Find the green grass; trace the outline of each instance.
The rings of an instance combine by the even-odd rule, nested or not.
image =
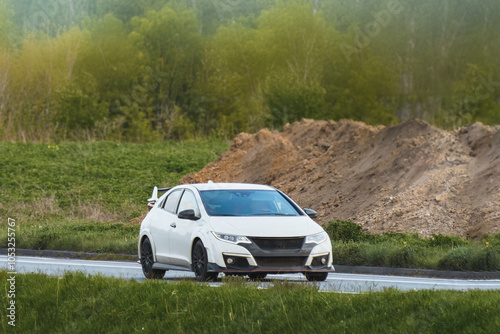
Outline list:
[[[7,217],[14,218],[17,223],[16,239],[18,248],[53,249],[84,251],[136,252],[136,240],[140,220],[130,221],[144,214],[146,210],[146,200],[150,197],[153,186],[175,186],[182,176],[201,169],[208,163],[217,159],[228,147],[228,143],[214,140],[200,141],[172,142],[146,144],[103,142],[71,142],[51,145],[45,144],[0,143],[0,217],[6,221]],[[6,236],[3,228],[0,247],[6,247]]]
[[[214,140],[173,142],[147,144],[104,142],[72,142],[57,144],[0,143],[0,216],[4,227],[8,217],[16,219],[16,248],[23,248],[135,254],[137,250],[137,238],[141,216],[146,212],[146,199],[150,197],[153,186],[174,186],[182,176],[201,169],[208,163],[218,158],[228,147],[228,143]],[[500,270],[500,233],[478,240],[467,240],[452,236],[437,235],[430,239],[422,239],[416,234],[391,233],[380,235],[370,235],[363,232],[360,226],[350,222],[336,221],[329,224],[326,228],[333,242],[334,264],[362,265],[460,270]],[[2,228],[0,247],[7,247],[6,229]]]
[[[401,233],[386,233],[379,235],[366,234],[359,225],[346,221],[334,221],[325,226],[333,245],[334,264],[380,266],[407,268],[418,268],[469,271],[491,271],[500,270],[500,234],[489,235],[477,240],[464,239],[454,236],[437,235],[431,238],[425,239],[414,233],[405,234]]]
[[[68,250],[88,252],[101,252],[123,254],[136,254],[139,229],[139,225],[101,222],[88,222],[84,220],[71,220],[59,222],[48,222],[42,225],[21,225],[16,234],[16,241],[19,248],[37,249]]]
[[[69,273],[60,278],[39,274],[17,275],[16,280],[16,329],[9,328],[6,316],[7,300],[4,293],[0,305],[0,331],[7,333],[232,333],[495,333],[500,327],[500,291],[422,291],[402,292],[394,290],[359,294],[343,294],[318,292],[315,286],[276,282],[268,289],[260,289],[252,285],[242,284],[237,280],[219,287],[197,284],[191,281],[174,283],[163,281],[149,281],[139,282],[84,275],[80,273]],[[0,273],[0,289],[5,292],[7,282],[6,271]]]

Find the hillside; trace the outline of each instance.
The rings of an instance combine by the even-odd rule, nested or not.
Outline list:
[[[303,207],[310,207],[318,211],[318,222],[323,223],[336,219],[349,220],[359,223],[370,233],[392,232],[417,232],[423,236],[439,234],[452,234],[464,237],[474,237],[500,230],[500,126],[491,127],[478,123],[452,131],[441,130],[421,121],[409,121],[396,126],[370,126],[363,123],[345,120],[339,122],[305,120],[286,125],[283,132],[271,131],[264,129],[255,134],[242,133],[235,138],[229,150],[217,161],[208,165],[199,172],[185,176],[180,183],[205,182],[210,179],[216,182],[244,182],[270,184],[287,193]]]

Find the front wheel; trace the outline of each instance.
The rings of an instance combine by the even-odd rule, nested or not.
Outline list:
[[[201,240],[198,240],[195,244],[193,248],[192,255],[192,262],[193,270],[198,281],[214,281],[217,279],[218,273],[208,272],[208,258],[206,250]]]
[[[151,279],[162,279],[165,274],[165,270],[153,269],[154,260],[153,253],[150,241],[148,238],[145,238],[142,243],[141,248],[141,254],[140,261],[142,268],[144,274],[146,278]]]
[[[308,281],[325,281],[328,275],[328,272],[306,272],[304,273]]]

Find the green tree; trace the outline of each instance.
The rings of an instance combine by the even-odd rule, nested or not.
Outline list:
[[[198,23],[194,12],[176,4],[174,7],[166,6],[159,11],[150,10],[144,17],[136,17],[132,19],[133,30],[130,37],[135,47],[143,52],[141,56],[147,65],[144,69],[142,76],[139,80],[140,90],[146,92],[147,98],[151,100],[152,116],[152,126],[160,131],[169,131],[168,127],[172,124],[173,118],[187,114],[187,107],[190,101],[190,93],[193,88],[200,63],[201,43],[201,36],[198,30]],[[132,94],[128,100],[136,99]],[[127,101],[129,110],[131,105]]]
[[[271,124],[280,126],[288,122],[296,121],[303,117],[320,118],[325,118],[325,91],[321,84],[324,72],[331,29],[327,27],[321,13],[315,12],[312,4],[304,1],[295,1],[297,2],[279,4],[270,10],[263,12],[258,21],[258,27],[264,41],[264,47],[269,50],[271,62],[267,79],[265,96],[268,101],[271,113],[270,118]]]
[[[205,54],[203,80],[200,81],[199,91],[203,91],[206,97],[205,106],[206,113],[203,118],[207,125],[207,129],[214,128],[219,124],[224,124],[229,131],[223,135],[232,136],[234,132],[255,130],[254,126],[263,125],[262,84],[267,74],[269,59],[265,49],[259,43],[259,35],[257,31],[237,24],[221,28],[211,41]]]
[[[130,92],[139,75],[140,63],[140,55],[128,37],[128,33],[122,21],[116,18],[112,14],[108,14],[104,18],[97,20],[88,19],[82,32],[82,37],[78,45],[78,53],[75,58],[74,73],[71,80],[57,91],[57,102],[58,112],[56,118],[66,128],[73,130],[77,128],[100,130],[96,128],[98,123],[105,127],[113,122],[109,119],[118,113],[118,102],[121,96]]]
[[[24,38],[18,50],[13,53],[12,62],[9,78],[10,99],[12,103],[8,122],[24,139],[29,138],[34,139],[42,135],[44,139],[55,134],[54,130],[57,126],[55,119],[58,109],[56,95],[59,90],[72,82],[76,71],[75,67],[84,33],[76,28],[59,35],[55,39],[42,33]]]
[[[80,54],[75,65],[78,72],[78,80],[81,86],[85,86],[87,81],[95,82],[97,91],[105,98],[109,100],[115,99],[129,92],[134,84],[138,79],[140,75],[140,69],[146,65],[145,56],[134,44],[135,41],[129,37],[129,33],[124,24],[121,20],[115,18],[113,14],[109,14],[98,20],[88,20],[85,25],[85,40],[81,43]]]

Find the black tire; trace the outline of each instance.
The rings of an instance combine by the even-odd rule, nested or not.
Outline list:
[[[201,240],[198,240],[195,244],[193,248],[192,255],[192,263],[193,271],[198,281],[216,281],[218,274],[217,272],[208,272],[208,258],[206,250]]]
[[[305,272],[304,274],[306,277],[308,281],[325,281],[328,275],[328,272],[312,272],[314,273],[309,272]]]
[[[229,273],[225,272],[225,274],[224,272],[225,276],[230,277],[242,277],[246,275],[242,273]]]
[[[144,274],[147,279],[162,279],[164,276],[166,271],[164,270],[153,269],[154,259],[153,253],[150,241],[148,238],[145,238],[141,245],[141,254],[140,261],[142,268]]]
[[[266,278],[267,274],[267,273],[258,272],[256,273],[249,273],[248,276],[251,280],[261,280]]]

